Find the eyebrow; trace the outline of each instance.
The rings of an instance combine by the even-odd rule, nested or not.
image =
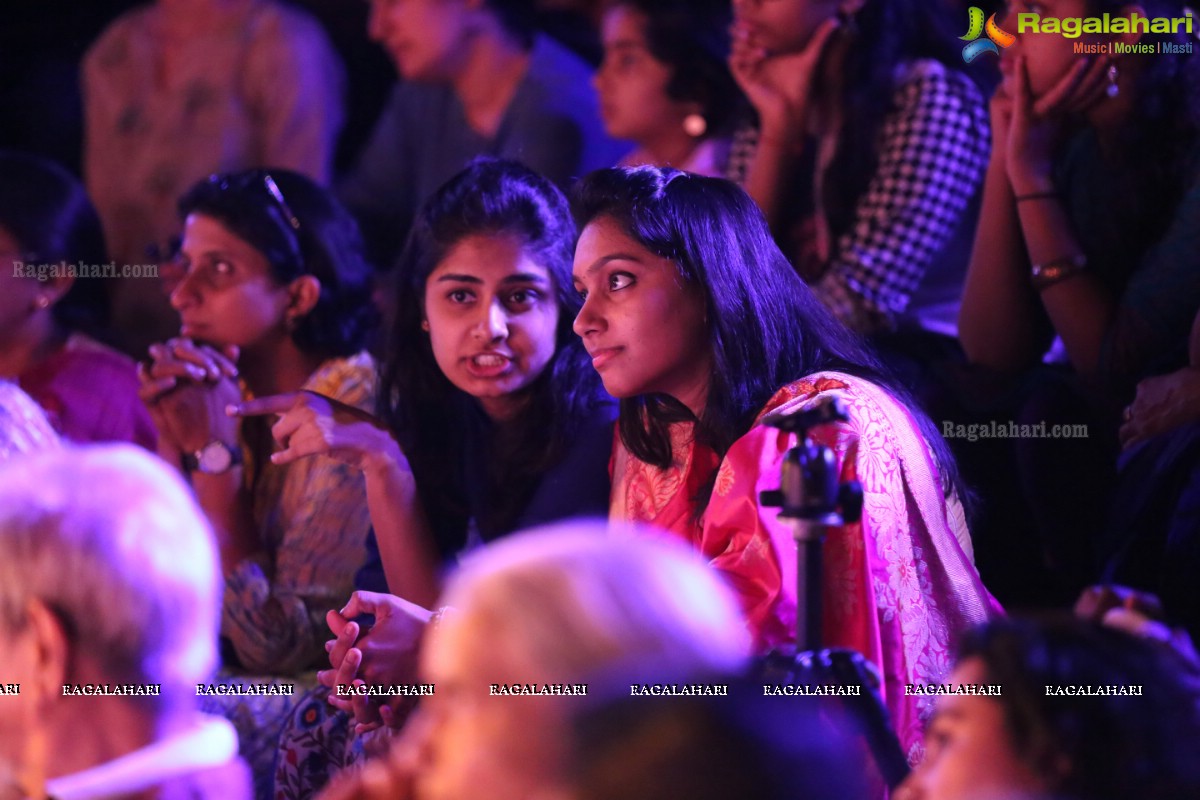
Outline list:
[[[189,253],[187,249],[180,247],[177,252],[177,256],[182,257],[186,257],[192,260],[197,260],[202,258],[223,259],[228,260],[238,258],[232,251],[217,249],[209,249],[201,250],[193,255]]]
[[[952,707],[946,708],[936,707],[934,712],[929,721],[929,725],[938,720],[959,721],[965,717],[965,711],[960,707]]]
[[[593,274],[610,262],[619,260],[623,261],[627,261],[639,264],[643,263],[640,258],[633,254],[619,252],[603,256],[595,261],[584,269],[583,274],[584,276]],[[572,279],[576,281],[580,280],[579,276],[573,274]]]
[[[515,273],[502,278],[499,284],[504,285],[527,283],[540,284],[549,284],[549,279],[544,276],[532,273]],[[481,285],[485,282],[477,276],[453,273],[447,273],[437,278],[435,282],[457,282]]]

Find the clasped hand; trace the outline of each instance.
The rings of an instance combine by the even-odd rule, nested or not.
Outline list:
[[[237,424],[224,413],[224,407],[241,399],[241,392],[236,382],[238,349],[232,346],[219,349],[184,337],[177,337],[149,348],[150,362],[138,364],[139,396],[147,407],[164,446],[176,453],[194,452],[215,439],[233,445],[237,439]]]
[[[764,136],[799,136],[802,132],[821,64],[826,54],[834,32],[841,26],[836,18],[830,18],[817,29],[803,50],[797,53],[769,53],[745,25],[735,24],[731,30],[732,44],[729,65],[734,78],[758,113]]]
[[[1065,133],[1068,120],[1073,116],[1081,114],[1105,98],[1107,85],[1106,73],[1112,63],[1108,58],[1088,57],[1076,61],[1051,88],[1036,98],[1030,88],[1027,61],[1020,55],[1015,64],[1011,95],[1001,86],[992,97],[991,105],[994,157],[1004,158],[1008,178],[1015,194],[1019,195],[1052,190],[1051,177],[1055,152]]]
[[[417,659],[422,635],[432,615],[430,611],[393,595],[360,591],[353,594],[345,607],[339,611],[329,611],[325,619],[335,637],[326,643],[331,668],[317,673],[320,683],[330,689],[329,704],[355,715],[356,733],[361,734],[382,726],[393,728],[404,718],[400,713],[406,700],[401,696],[390,702],[378,703],[365,696],[350,693],[338,695],[338,687],[409,685],[416,682]],[[364,632],[355,618],[367,614],[374,615],[374,624]]]

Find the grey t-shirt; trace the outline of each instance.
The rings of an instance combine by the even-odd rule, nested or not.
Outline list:
[[[482,137],[469,126],[462,104],[449,86],[400,83],[394,90],[354,170],[339,185],[339,195],[360,220],[379,266],[389,269],[422,202],[478,155],[492,155],[521,161],[565,189],[571,180],[592,170],[616,163],[627,147],[607,137],[600,118],[589,66],[575,55],[547,37],[540,36],[535,40],[527,73],[521,81],[493,139]]]

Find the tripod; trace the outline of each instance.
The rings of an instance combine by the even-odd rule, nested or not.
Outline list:
[[[841,402],[830,397],[809,409],[791,414],[770,414],[762,422],[797,436],[797,444],[785,454],[779,489],[763,492],[760,501],[765,506],[780,507],[779,517],[791,526],[797,545],[798,601],[795,654],[773,652],[765,656],[760,666],[760,677],[767,683],[850,688],[850,693],[836,693],[868,744],[881,775],[892,790],[907,776],[909,769],[898,739],[888,721],[888,713],[879,694],[880,681],[874,669],[860,653],[845,649],[822,649],[822,549],[828,528],[860,520],[862,509],[862,487],[855,481],[841,482],[833,450],[810,439],[809,430],[848,419]]]

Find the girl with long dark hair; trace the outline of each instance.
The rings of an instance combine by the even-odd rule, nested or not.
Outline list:
[[[609,497],[608,467],[615,411],[570,324],[581,303],[569,280],[575,230],[565,197],[548,180],[515,162],[482,158],[454,177],[425,202],[395,272],[391,323],[381,347],[378,416],[372,416],[312,394],[269,397],[241,404],[240,414],[282,413],[272,432],[282,448],[272,457],[278,464],[321,454],[362,470],[379,558],[371,553],[358,585],[399,597],[359,592],[354,597],[376,597],[370,628],[330,611],[334,634],[347,632],[360,673],[386,683],[406,683],[397,654],[412,646],[410,627],[401,615],[388,614],[384,606],[408,601],[432,609],[440,593],[444,567],[465,549],[522,528],[578,516],[605,516]],[[320,692],[303,700],[284,734],[278,791],[308,795],[354,755],[351,721],[339,715],[324,717],[326,701],[364,721],[400,722],[387,705],[362,708],[331,692]],[[340,648],[332,666],[340,668],[346,648]],[[332,690],[335,669],[321,679]]]
[[[790,437],[762,423],[764,414],[793,412],[834,397],[845,403],[850,421],[817,428],[814,437],[834,449],[841,478],[861,481],[865,493],[862,520],[831,530],[825,549],[824,628],[828,644],[858,649],[880,667],[893,722],[911,756],[917,753],[926,702],[905,694],[905,684],[938,679],[959,633],[996,609],[975,572],[952,458],[931,422],[802,282],[771,238],[764,219],[749,197],[727,181],[644,167],[593,172],[576,189],[576,211],[582,230],[575,256],[574,283],[586,299],[574,325],[610,393],[620,399],[620,438],[613,457],[612,517],[653,523],[690,543],[726,574],[740,596],[747,623],[760,649],[782,644],[793,636],[796,608],[795,549],[791,529],[758,501],[762,490],[776,488]]]

